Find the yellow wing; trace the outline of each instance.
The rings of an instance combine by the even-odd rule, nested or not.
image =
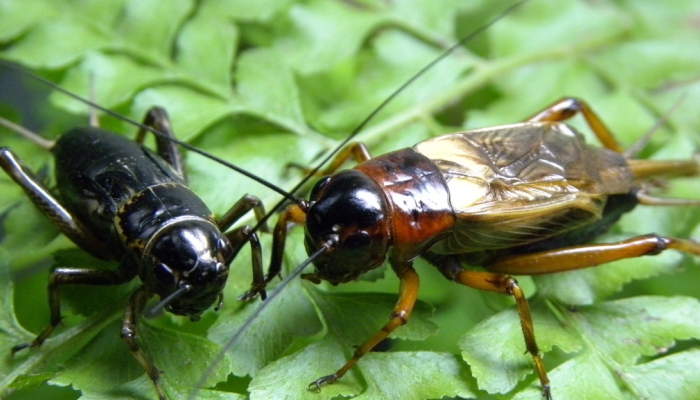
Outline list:
[[[632,176],[622,155],[609,150],[588,146],[581,135],[565,124],[548,122],[540,123],[527,122],[435,137],[417,144],[414,149],[431,159],[442,172],[449,188],[451,203],[458,221],[451,235],[433,246],[430,250],[439,253],[459,253],[511,247],[546,239],[600,219],[608,195],[629,193],[633,184]]]

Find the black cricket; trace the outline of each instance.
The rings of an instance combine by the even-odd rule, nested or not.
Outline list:
[[[126,283],[138,276],[143,284],[130,297],[124,314],[121,336],[152,381],[160,400],[167,398],[160,382],[160,371],[138,345],[136,340],[138,319],[149,299],[156,294],[162,299],[160,304],[168,311],[197,321],[202,313],[213,305],[220,308],[231,261],[246,242],[250,243],[254,268],[261,272],[261,249],[257,235],[250,226],[244,226],[225,232],[239,219],[252,209],[259,219],[265,212],[258,197],[246,195],[236,202],[225,215],[217,219],[202,200],[188,188],[183,160],[174,138],[166,112],[157,106],[149,111],[134,142],[118,134],[93,126],[72,129],[54,142],[46,141],[45,145],[54,155],[58,197],[54,196],[8,147],[0,148],[0,166],[24,190],[36,207],[79,247],[99,259],[119,261],[117,270],[82,269],[66,267],[56,269],[50,276],[48,285],[51,322],[32,342],[13,346],[12,353],[41,346],[61,321],[59,287],[67,284],[116,285]],[[147,132],[145,127],[154,128],[156,133],[156,153],[142,145]],[[22,128],[1,119],[2,124],[20,133]]]

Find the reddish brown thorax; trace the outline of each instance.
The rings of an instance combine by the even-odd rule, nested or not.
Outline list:
[[[450,196],[443,176],[437,167],[429,159],[410,148],[406,148],[377,157],[358,165],[355,169],[364,173],[374,180],[383,189],[390,211],[393,252],[392,256],[402,261],[409,261],[424,253],[438,239],[450,231],[456,220],[449,200]]]

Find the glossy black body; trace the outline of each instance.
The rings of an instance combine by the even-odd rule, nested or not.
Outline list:
[[[155,295],[161,298],[159,304],[148,311],[151,315],[163,308],[175,314],[186,316],[195,321],[212,305],[221,306],[230,264],[236,254],[246,243],[250,244],[254,277],[263,282],[261,246],[257,234],[247,225],[231,229],[232,225],[249,211],[253,211],[259,220],[265,213],[261,200],[254,196],[244,195],[219,218],[215,217],[203,201],[188,188],[184,162],[165,110],[155,106],[149,110],[134,140],[94,126],[74,129],[66,133],[56,141],[36,140],[39,136],[5,120],[0,122],[52,152],[54,156],[56,184],[55,190],[49,190],[9,147],[0,147],[0,168],[21,187],[32,202],[62,233],[82,249],[100,259],[117,261],[120,265],[115,269],[60,267],[51,272],[48,282],[50,322],[33,341],[16,345],[11,350],[13,355],[23,349],[40,347],[62,321],[59,288],[69,285],[120,285],[139,277],[142,285],[133,292],[126,305],[120,335],[153,383],[159,399],[169,398],[161,384],[161,371],[140,347],[138,341],[138,320],[148,301]],[[153,132],[156,146],[154,152],[142,145],[148,131]]]
[[[120,261],[120,272],[127,276],[138,275],[149,293],[165,297],[184,284],[191,285],[192,289],[175,299],[168,307],[170,311],[196,319],[199,314],[214,304],[225,284],[232,249],[228,239],[221,233],[211,212],[201,199],[185,186],[185,180],[178,171],[149,149],[129,139],[98,128],[77,128],[63,135],[52,149],[55,156],[57,186],[62,203],[88,233],[103,244],[103,249],[84,248],[99,258]]]

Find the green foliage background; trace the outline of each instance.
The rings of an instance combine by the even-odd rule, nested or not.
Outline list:
[[[94,75],[96,102],[139,121],[150,106],[159,105],[169,110],[177,136],[289,189],[300,177],[282,172],[289,161],[311,164],[338,143],[389,94],[450,45],[513,2],[477,1],[268,0],[264,1],[122,0],[96,1],[0,0],[0,58],[15,62],[87,98],[89,75]],[[532,0],[436,66],[405,90],[358,137],[376,154],[408,146],[424,138],[458,130],[520,121],[564,95],[587,99],[626,147],[632,144],[682,98],[641,156],[682,160],[697,154],[700,125],[700,4],[691,0],[668,2],[621,0],[572,1]],[[391,352],[369,354],[342,380],[319,393],[307,391],[307,383],[340,367],[352,350],[385,322],[396,299],[397,281],[391,274],[333,288],[295,281],[264,312],[208,378],[199,398],[328,398],[347,395],[362,398],[541,398],[530,358],[525,354],[517,316],[509,299],[449,284],[431,267],[418,262],[422,300],[409,324],[397,330]],[[700,318],[698,260],[670,252],[586,270],[537,278],[519,277],[531,300],[538,338],[557,399],[641,398],[696,399],[700,396]],[[152,386],[119,337],[119,321],[133,284],[117,288],[66,288],[62,293],[66,325],[38,350],[0,358],[0,396],[11,398],[154,398]],[[0,349],[29,340],[48,322],[45,287],[50,265],[94,267],[99,264],[79,251],[40,215],[11,180],[0,174],[0,210],[4,218],[0,252]],[[164,372],[166,390],[173,399],[187,396],[221,348],[257,305],[236,302],[250,281],[248,249],[233,262],[223,311],[207,313],[199,324],[169,315],[141,323],[141,344]],[[24,77],[3,69],[1,114],[50,137],[85,121],[87,107]],[[187,155],[191,186],[219,215],[245,192],[260,196],[269,208],[281,196],[201,156]],[[651,232],[682,237],[700,237],[700,208],[637,207],[600,240],[609,241]],[[12,147],[33,169],[50,178],[50,155],[8,131],[1,131],[0,145]],[[683,178],[669,184],[661,195],[698,199],[699,178]],[[297,231],[286,254],[289,269],[306,258]],[[135,128],[102,116],[102,125],[132,136]]]

